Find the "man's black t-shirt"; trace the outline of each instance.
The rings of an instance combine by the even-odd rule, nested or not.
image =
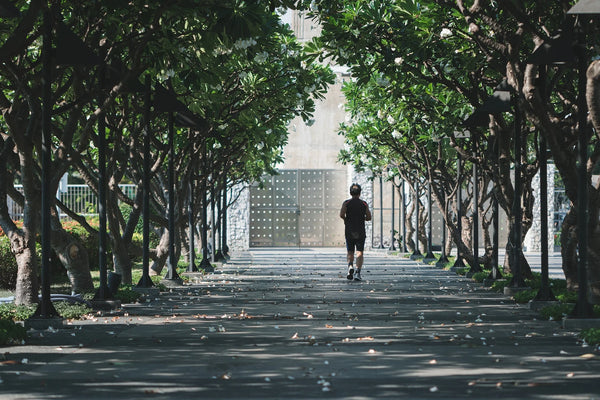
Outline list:
[[[364,201],[359,198],[352,198],[345,201],[344,204],[346,206],[345,229],[345,233],[346,237],[354,239],[362,239],[366,237],[365,226],[365,220],[367,205]]]

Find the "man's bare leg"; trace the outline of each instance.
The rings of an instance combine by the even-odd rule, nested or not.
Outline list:
[[[354,270],[353,266],[354,258],[354,253],[353,251],[349,251],[347,252],[348,270],[347,280],[352,280],[354,276]]]
[[[363,252],[361,251],[356,251],[356,266],[357,272],[361,270],[363,263]]]

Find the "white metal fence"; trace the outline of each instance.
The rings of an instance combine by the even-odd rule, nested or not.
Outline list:
[[[96,194],[87,184],[69,184],[60,186],[55,196],[70,209],[77,214],[87,217],[93,217],[98,215],[98,203]],[[10,216],[14,221],[23,219],[23,209],[8,196],[7,201]],[[135,193],[136,188],[136,184],[123,184],[119,186],[124,193],[129,197],[133,198]],[[61,219],[69,219],[65,213],[60,214]],[[17,190],[22,191],[22,185],[16,185]]]

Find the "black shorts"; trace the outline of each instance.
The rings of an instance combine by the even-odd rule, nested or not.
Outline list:
[[[359,236],[361,237],[354,238],[350,235],[346,235],[346,243],[347,251],[351,252],[358,251],[363,252],[364,250],[365,239],[367,239],[363,236]]]

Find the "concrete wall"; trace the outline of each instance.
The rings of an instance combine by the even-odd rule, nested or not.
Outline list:
[[[294,119],[290,125],[288,143],[284,149],[284,163],[277,167],[281,169],[346,169],[346,167],[337,161],[339,151],[344,147],[344,138],[336,133],[340,123],[344,121],[345,115],[343,107],[344,98],[341,92],[341,77],[338,75],[335,85],[331,86],[324,100],[316,100],[316,108],[313,119],[314,123],[310,126],[303,122],[301,118]]]

